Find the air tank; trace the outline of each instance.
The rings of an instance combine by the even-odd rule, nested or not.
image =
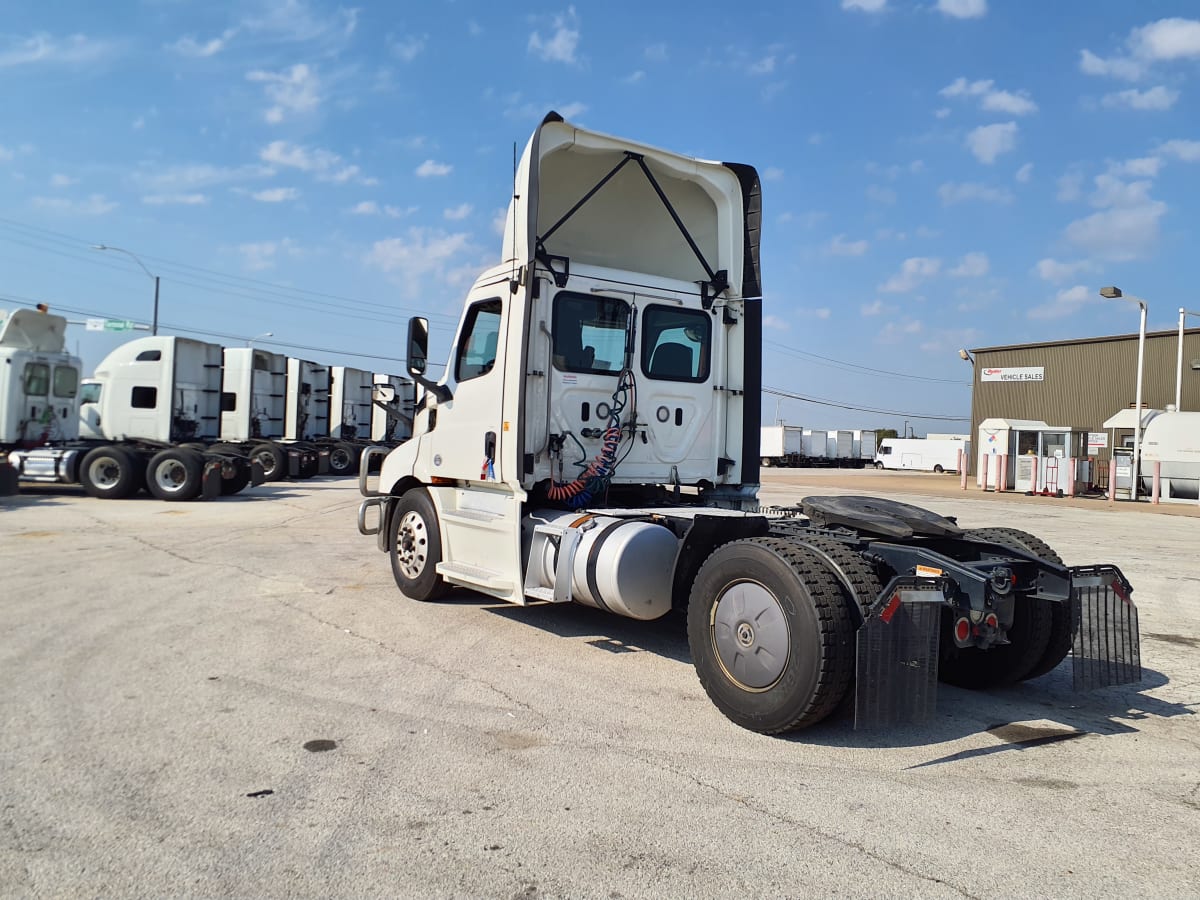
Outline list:
[[[1200,412],[1167,411],[1153,417],[1145,426],[1141,441],[1141,491],[1147,496],[1151,494],[1155,462],[1160,463],[1161,495],[1164,499],[1178,499],[1197,500],[1200,487]]]
[[[525,521],[526,546],[531,548],[528,569],[546,589],[554,586],[559,547],[554,541],[532,541],[533,526],[540,524],[574,527],[581,532],[573,562],[571,594],[575,602],[639,620],[657,619],[671,610],[674,563],[679,541],[671,530],[662,525],[642,519],[625,518],[576,512],[542,511],[530,514]]]

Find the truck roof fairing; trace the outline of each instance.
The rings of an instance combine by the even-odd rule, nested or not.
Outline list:
[[[519,164],[505,227],[502,261],[515,265],[532,265],[535,260],[556,271],[563,266],[556,259],[654,275],[702,284],[702,294],[757,298],[761,293],[758,264],[761,205],[758,175],[752,166],[700,160],[573,126],[551,111],[531,136]]]

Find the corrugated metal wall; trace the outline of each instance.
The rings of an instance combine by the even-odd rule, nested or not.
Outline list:
[[[980,421],[990,417],[1039,420],[1053,426],[1070,426],[1079,430],[1102,431],[1102,423],[1120,409],[1133,407],[1135,401],[1138,339],[1136,334],[1105,339],[976,349],[972,401],[972,439],[977,437]],[[1147,407],[1161,409],[1175,402],[1178,332],[1155,332],[1146,336],[1142,403]],[[1182,409],[1200,412],[1200,369],[1192,369],[1193,362],[1200,367],[1200,328],[1185,331],[1182,388]],[[1044,366],[1043,382],[985,382],[980,379],[985,368]]]

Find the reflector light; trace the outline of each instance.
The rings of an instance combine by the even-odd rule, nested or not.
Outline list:
[[[955,635],[957,640],[964,643],[970,635],[970,623],[966,617],[957,620],[955,624]]]
[[[998,617],[993,613],[987,616],[985,620],[985,624],[990,628],[996,628],[998,625]]]
[[[899,593],[895,593],[891,598],[885,608],[881,611],[880,616],[881,620],[889,624],[901,604],[901,599]]]

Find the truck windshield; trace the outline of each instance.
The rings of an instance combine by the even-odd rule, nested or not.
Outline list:
[[[95,403],[99,402],[102,384],[98,383],[85,383],[80,388],[79,395],[81,403]]]
[[[624,301],[614,298],[562,292],[555,297],[553,316],[553,360],[555,368],[561,371],[604,374],[618,374],[624,366],[624,353],[630,308]]]

